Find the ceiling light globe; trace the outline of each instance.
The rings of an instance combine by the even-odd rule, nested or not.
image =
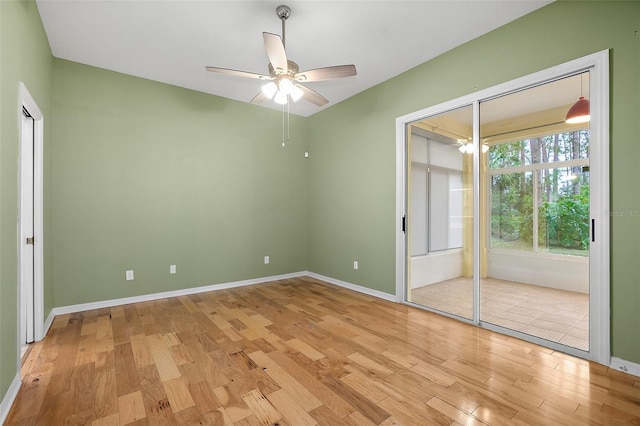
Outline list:
[[[290,95],[293,101],[295,102],[299,100],[303,95],[304,93],[302,89],[297,85],[294,85],[291,91],[291,93]]]
[[[278,90],[278,86],[272,81],[262,86],[262,92],[267,98],[272,99]]]
[[[466,146],[466,153],[468,154],[472,154],[474,150],[474,144],[472,142],[468,142]]]
[[[282,105],[287,104],[288,99],[288,95],[279,90],[279,91],[276,92],[274,100],[277,103]]]
[[[274,82],[270,82],[267,84],[263,85],[261,89],[263,93],[268,99],[272,99],[275,94],[277,91],[277,87],[275,83]]]
[[[280,80],[279,85],[279,89],[283,94],[287,95],[291,93],[293,89],[293,83],[288,79],[284,78]]]

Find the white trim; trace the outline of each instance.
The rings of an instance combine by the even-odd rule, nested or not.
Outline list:
[[[404,283],[407,281],[406,272],[409,262],[406,249],[406,233],[402,228],[403,218],[408,211],[406,195],[405,191],[407,175],[406,165],[408,161],[405,143],[406,137],[406,128],[409,121],[400,116],[396,121],[396,224],[396,273],[395,302],[402,303],[405,298],[405,288]]]
[[[400,221],[407,211],[406,182],[406,164],[405,129],[408,124],[427,117],[470,105],[477,109],[478,103],[516,91],[526,87],[531,87],[586,71],[590,72],[590,94],[591,116],[590,133],[592,137],[592,161],[596,161],[591,169],[592,181],[598,182],[598,186],[591,199],[591,217],[596,222],[596,241],[591,243],[590,252],[592,258],[598,260],[591,262],[590,275],[591,289],[590,306],[591,318],[590,337],[591,347],[585,357],[605,365],[610,364],[610,259],[609,210],[610,206],[609,193],[610,189],[609,176],[609,49],[595,53],[476,92],[396,118],[396,221]],[[407,272],[406,239],[400,227],[396,227],[396,297],[399,302],[404,302],[405,285]],[[474,196],[474,212],[478,213],[478,199]],[[474,132],[474,152],[478,150],[478,142]],[[482,325],[476,317],[475,324]]]
[[[590,258],[598,260],[590,263],[590,343],[590,354],[592,359],[602,364],[609,365],[611,361],[610,332],[610,221],[609,212],[610,208],[609,133],[609,107],[610,103],[609,90],[610,83],[609,74],[609,50],[604,50],[588,57],[591,64],[590,70],[590,135],[591,165],[590,169],[591,181],[599,183],[595,191],[591,189],[590,204],[590,216],[596,222],[595,241],[590,242]],[[589,61],[584,66],[589,66]]]
[[[307,275],[312,278],[324,281],[328,283],[332,284],[348,289],[392,302],[396,302],[396,297],[394,295],[351,283],[336,279],[307,271]]]
[[[223,283],[185,289],[143,295],[124,298],[57,307],[52,309],[48,316],[44,325],[45,336],[49,330],[56,316],[90,310],[124,305],[134,303],[156,300],[164,298],[182,296],[206,292],[259,284],[275,281],[306,276],[375,297],[394,302],[396,301],[395,296],[386,293],[318,274],[306,271],[301,271],[293,273],[259,278],[247,280]]]
[[[46,320],[45,321],[43,329],[43,338],[47,335],[55,317],[55,315],[52,309],[49,313]]]
[[[0,403],[0,424],[4,424],[4,423],[15,400],[22,384],[19,371],[18,371],[11,384]]]
[[[44,319],[44,246],[43,213],[43,161],[44,117],[40,109],[23,82],[19,82],[17,123],[21,142],[22,122],[22,111],[23,107],[27,110],[34,120],[34,149],[33,153],[34,167],[34,179],[33,204],[34,216],[33,221],[35,243],[34,248],[34,335],[36,342],[44,337],[43,327]],[[18,249],[18,270],[20,275],[20,249]],[[18,343],[18,368],[20,361],[19,355],[21,343]],[[18,309],[18,325],[20,328],[20,309]],[[18,189],[20,195],[20,185]]]
[[[640,364],[635,363],[621,359],[617,357],[612,357],[611,360],[610,368],[632,375],[640,377]]]
[[[102,301],[71,305],[53,308],[50,315],[52,321],[55,316],[60,315],[123,305],[134,303],[156,300],[171,297],[176,297],[206,292],[259,284],[274,281],[299,277],[309,275],[306,271],[299,272],[280,275],[210,285],[163,292]]]

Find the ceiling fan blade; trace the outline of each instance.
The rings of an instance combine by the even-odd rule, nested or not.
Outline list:
[[[317,92],[309,88],[299,84],[297,85],[303,92],[302,97],[308,101],[318,106],[322,106],[326,105],[329,101]]]
[[[272,66],[273,66],[274,70],[281,70],[282,73],[287,73],[288,69],[288,64],[285,49],[281,37],[278,35],[266,32],[263,32],[263,36],[266,53]]]
[[[249,72],[241,71],[230,69],[216,67],[206,66],[207,71],[225,74],[241,77],[253,78],[258,79],[270,80],[273,79],[269,76]]]
[[[263,102],[269,98],[263,93],[265,92],[261,91],[255,96],[255,97],[251,99],[250,103],[253,104],[258,104]]]
[[[309,82],[322,81],[353,76],[357,75],[357,73],[355,65],[341,65],[337,66],[332,66],[304,71],[296,74],[295,79],[301,82]]]

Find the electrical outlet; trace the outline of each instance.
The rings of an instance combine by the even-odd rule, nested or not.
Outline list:
[[[170,266],[169,270],[170,274],[176,274],[176,265],[170,265]]]
[[[134,280],[134,271],[132,270],[126,270],[125,275],[126,280]]]
[[[269,264],[270,262],[270,257],[268,256],[264,256],[264,264]]]
[[[354,261],[353,264],[353,269],[356,270],[360,267],[359,266],[358,261]]]

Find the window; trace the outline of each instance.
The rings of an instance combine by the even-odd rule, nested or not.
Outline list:
[[[491,248],[529,251],[533,252],[582,256],[588,256],[589,250],[589,130],[583,129],[493,145],[489,150],[489,172],[490,222]]]
[[[411,188],[413,196],[411,209],[412,225],[412,256],[423,255],[434,252],[462,248],[463,216],[463,155],[458,148],[458,142],[426,131],[412,134]]]

